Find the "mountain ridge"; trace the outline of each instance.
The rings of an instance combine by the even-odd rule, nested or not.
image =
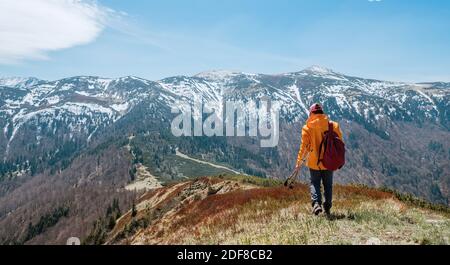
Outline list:
[[[448,208],[443,207],[440,211],[433,208],[427,209],[413,201],[407,201],[393,193],[361,186],[336,186],[333,212],[329,217],[323,216],[315,217],[310,213],[308,187],[302,183],[297,184],[291,189],[282,186],[281,182],[263,180],[248,176],[222,176],[217,178],[207,177],[177,183],[143,194],[130,209],[114,221],[115,226],[103,227],[97,226],[87,238],[85,244],[254,244],[449,244],[450,225]]]
[[[61,237],[78,235],[82,238],[89,233],[90,226],[115,197],[121,209],[128,209],[134,197],[143,192],[146,187],[165,185],[188,178],[226,174],[233,171],[269,179],[282,179],[289,175],[295,162],[300,141],[301,128],[308,115],[308,107],[315,102],[321,102],[330,118],[340,123],[347,149],[347,165],[335,174],[336,184],[357,183],[377,187],[387,187],[441,204],[450,205],[450,170],[447,165],[450,158],[450,83],[412,84],[379,81],[330,73],[321,69],[319,73],[297,72],[286,75],[243,74],[202,77],[176,76],[153,81],[131,76],[115,79],[91,77],[77,77],[43,82],[23,88],[0,87],[0,167],[0,242],[22,242],[25,238],[30,243],[62,242]],[[260,148],[259,143],[260,137],[174,137],[170,130],[175,115],[170,111],[182,102],[190,104],[201,98],[218,106],[225,101],[259,101],[264,96],[280,107],[280,143],[274,148]],[[28,224],[37,225],[41,216],[44,220],[53,213],[62,220],[42,233],[28,232]],[[245,108],[245,114],[256,110]],[[303,169],[302,176],[307,176],[307,170]],[[63,224],[73,222],[72,228]],[[67,216],[60,216],[67,209]],[[82,221],[78,216],[87,216]]]
[[[0,86],[8,86],[9,85],[5,85],[8,81],[16,85],[10,85],[8,87],[13,87],[17,85],[26,80],[33,80],[45,82],[52,82],[61,80],[69,78],[95,78],[115,80],[119,79],[130,78],[135,78],[155,82],[160,81],[166,78],[181,77],[194,77],[201,76],[205,74],[214,73],[218,73],[236,75],[263,75],[272,76],[289,75],[297,73],[306,72],[311,72],[327,74],[328,73],[352,77],[358,77],[358,76],[349,74],[345,74],[340,72],[336,72],[334,69],[319,65],[312,65],[299,71],[276,73],[253,73],[245,72],[237,70],[219,69],[213,69],[200,72],[196,74],[190,75],[178,75],[166,77],[159,79],[153,79],[145,78],[133,75],[128,75],[116,77],[109,77],[93,75],[77,75],[69,77],[62,78],[49,80],[50,79],[41,79],[36,77],[28,76],[6,76],[0,77]],[[419,81],[415,82],[407,81],[393,81],[385,79],[379,78],[367,78],[368,80],[407,84],[450,84],[450,82],[442,81]]]

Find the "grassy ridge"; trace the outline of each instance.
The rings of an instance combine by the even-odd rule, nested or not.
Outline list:
[[[413,200],[401,201],[394,192],[355,185],[334,185],[333,212],[331,216],[315,216],[311,214],[309,186],[300,182],[291,189],[284,187],[282,181],[249,176],[223,175],[218,177],[205,177],[172,184],[144,195],[137,206],[139,210],[136,217],[132,217],[129,211],[121,221],[121,226],[115,228],[116,233],[120,233],[121,227],[127,227],[139,220],[147,220],[146,225],[137,227],[135,231],[127,232],[126,236],[112,242],[129,244],[449,244],[450,232],[450,220],[447,209],[425,207]]]
[[[224,207],[223,202],[233,206],[204,225],[200,226],[199,235],[181,243],[222,244],[370,244],[448,244],[450,233],[450,221],[445,213],[449,210],[438,208],[439,215],[427,209],[437,210],[432,207],[423,208],[421,204],[411,200],[406,205],[397,199],[397,194],[390,191],[386,191],[360,186],[351,186],[335,185],[334,211],[330,218],[323,216],[317,217],[310,214],[309,195],[309,188],[303,184],[299,184],[292,190],[282,187],[280,181],[244,176],[232,176],[228,178],[256,185],[267,188],[244,191],[218,196],[212,201],[217,205],[211,206],[211,201],[207,199],[200,204],[217,209]],[[198,211],[205,214],[204,219],[211,214],[200,206]],[[194,222],[185,224],[194,225],[195,221],[190,215],[184,218]]]

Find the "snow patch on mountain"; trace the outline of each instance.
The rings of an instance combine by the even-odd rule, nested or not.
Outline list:
[[[114,104],[110,105],[111,108],[118,112],[122,113],[126,111],[127,111],[130,106],[129,103],[125,102],[126,103],[118,104]]]
[[[4,86],[18,88],[26,88],[37,84],[41,81],[39,79],[32,77],[7,77],[3,78],[0,78],[0,86]]]
[[[66,110],[74,114],[79,116],[86,113],[86,111],[87,111],[95,113],[103,113],[110,117],[114,116],[115,113],[112,109],[104,107],[100,105],[91,103],[80,103],[78,102],[74,103],[68,103],[59,107],[57,107],[51,110],[58,109]]]
[[[45,101],[46,101],[48,105],[52,105],[56,104],[60,102],[60,97],[56,95],[54,96],[52,96],[45,99]]]
[[[319,77],[321,78],[334,80],[343,81],[347,81],[347,77],[346,79],[342,74],[334,72],[333,70],[323,67],[315,65],[314,65],[303,70],[302,73],[305,73],[315,77]]]
[[[330,74],[334,74],[333,70],[320,66],[316,65],[314,65],[312,66],[307,68],[303,71],[313,72],[311,73],[326,75]]]
[[[223,80],[241,75],[242,73],[224,70],[214,70],[212,71],[208,71],[199,73],[194,76],[195,77],[207,79],[218,80]]]

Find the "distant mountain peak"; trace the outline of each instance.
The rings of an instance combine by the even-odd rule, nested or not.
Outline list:
[[[0,77],[0,86],[14,87],[17,88],[24,88],[35,85],[42,81],[42,80],[39,79],[34,77]]]
[[[212,71],[207,71],[196,74],[195,77],[197,77],[209,79],[224,79],[240,75],[244,74],[245,73],[235,71],[225,70],[210,70]]]
[[[324,67],[316,65],[313,65],[303,70],[303,71],[312,73],[325,75],[330,74],[337,74],[336,72],[329,68]]]

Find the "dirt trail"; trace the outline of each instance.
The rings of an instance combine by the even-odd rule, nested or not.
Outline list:
[[[178,151],[178,148],[176,151],[176,155],[182,158],[197,162],[197,163],[206,164],[216,168],[223,169],[230,171],[236,174],[242,174],[242,173],[230,168],[223,166],[214,164],[209,162],[196,159],[188,156]]]
[[[158,188],[162,187],[161,182],[153,175],[149,172],[147,167],[139,163],[139,164],[136,165],[136,177],[135,181],[132,182],[125,186],[125,189],[130,191],[137,190],[137,191],[142,190],[149,190]],[[131,141],[136,137],[134,135],[130,135],[128,138],[128,143],[126,146],[127,150],[130,152],[133,157],[135,157],[135,155],[132,151],[131,145]]]
[[[137,190],[147,190],[154,189],[162,187],[161,182],[153,175],[149,172],[147,167],[144,166],[139,164],[137,167],[136,177],[135,181],[125,186],[125,189],[130,191]]]

